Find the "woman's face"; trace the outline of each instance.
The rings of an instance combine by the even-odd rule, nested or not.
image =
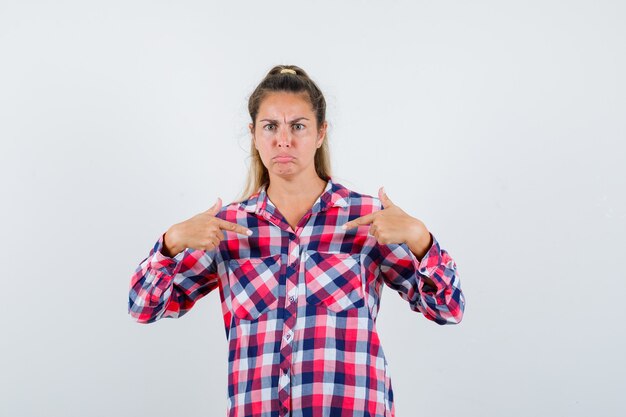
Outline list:
[[[287,92],[274,92],[268,94],[261,103],[257,116],[255,130],[253,131],[252,122],[249,126],[255,146],[259,153],[264,166],[268,169],[270,178],[275,175],[285,178],[293,178],[303,173],[315,176],[314,158],[317,148],[321,146],[324,139],[327,125],[326,121],[318,131],[316,123],[316,118],[313,112],[306,93],[298,94]]]

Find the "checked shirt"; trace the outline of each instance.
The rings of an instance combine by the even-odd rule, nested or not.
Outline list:
[[[227,417],[394,417],[393,391],[387,363],[375,325],[384,283],[407,301],[411,309],[440,325],[460,323],[465,303],[454,261],[433,236],[432,246],[420,261],[404,244],[380,245],[364,225],[345,231],[340,225],[383,208],[378,198],[349,190],[330,178],[324,191],[293,230],[268,197],[264,186],[243,202],[234,202],[221,208],[216,217],[245,226],[254,232],[250,237],[226,230],[218,248],[210,251],[187,249],[173,257],[163,256],[163,234],[132,275],[129,289],[128,312],[138,323],[151,323],[162,318],[178,318],[187,313],[199,299],[215,289],[219,291],[229,354],[228,363]],[[437,285],[429,286],[421,277],[428,277]]]

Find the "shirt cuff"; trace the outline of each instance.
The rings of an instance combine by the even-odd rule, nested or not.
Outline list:
[[[414,265],[417,271],[422,275],[426,276],[430,278],[435,270],[441,265],[443,259],[439,243],[432,233],[429,232],[432,239],[432,243],[430,247],[424,256],[419,261],[413,252],[409,251],[411,255]]]

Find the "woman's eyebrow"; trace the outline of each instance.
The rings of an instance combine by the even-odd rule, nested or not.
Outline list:
[[[308,121],[309,119],[305,117],[298,117],[300,118],[296,118],[290,121],[289,123],[292,123],[297,122],[301,120],[306,120]],[[279,122],[278,120],[270,119],[262,119],[261,122],[266,121],[278,124]]]

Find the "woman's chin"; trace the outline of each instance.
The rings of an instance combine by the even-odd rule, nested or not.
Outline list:
[[[294,177],[297,173],[297,170],[292,167],[284,165],[282,166],[274,167],[273,171],[272,171],[274,175],[279,177],[290,178]]]

